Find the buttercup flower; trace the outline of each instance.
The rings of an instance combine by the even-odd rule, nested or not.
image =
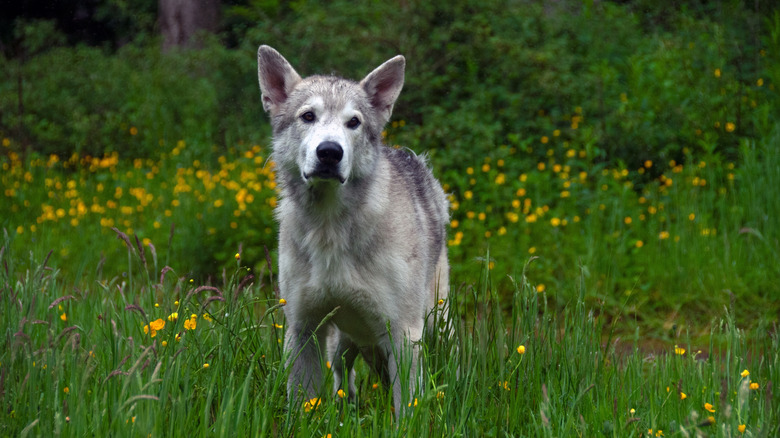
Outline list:
[[[715,411],[715,410],[712,404],[708,403],[705,403],[704,406],[705,410],[706,410],[711,413],[714,413]]]
[[[184,322],[184,328],[187,330],[195,330],[197,326],[197,316],[196,314],[192,314],[190,318]]]
[[[163,329],[165,325],[165,321],[161,318],[156,320],[149,323],[149,325],[144,325],[144,333],[147,334],[151,332],[151,337],[155,337],[158,331]]]
[[[318,408],[320,404],[320,399],[318,398],[312,398],[304,403],[304,411],[308,413],[309,412]]]

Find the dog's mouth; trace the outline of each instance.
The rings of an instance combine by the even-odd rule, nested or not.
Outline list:
[[[342,184],[344,184],[346,180],[340,173],[336,168],[329,166],[318,166],[313,172],[303,174],[304,178],[307,182],[315,180],[334,180],[338,181]]]

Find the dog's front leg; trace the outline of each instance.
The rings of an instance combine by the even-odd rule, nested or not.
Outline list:
[[[355,381],[355,373],[353,368],[354,362],[359,352],[358,347],[343,333],[336,329],[335,347],[333,352],[332,361],[332,368],[334,379],[334,394],[341,388],[346,378],[348,391],[349,400],[353,401],[356,394]]]
[[[324,346],[320,346],[319,339],[326,339],[326,333],[321,333],[326,330],[316,332],[309,326],[288,325],[288,329],[285,335],[285,350],[288,355],[287,364],[289,371],[288,383],[287,387],[289,400],[301,401],[300,397],[305,396],[307,400],[318,397],[322,387],[323,378],[322,361]]]
[[[418,387],[418,380],[421,375],[419,367],[419,345],[422,335],[422,329],[415,327],[403,332],[396,330],[392,330],[391,342],[392,348],[387,353],[387,364],[389,377],[392,383],[394,408],[397,419],[401,416],[402,409],[409,414],[414,407],[414,397]]]

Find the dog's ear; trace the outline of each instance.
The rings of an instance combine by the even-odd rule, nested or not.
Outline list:
[[[379,111],[383,118],[383,122],[387,122],[390,118],[394,104],[400,93],[403,86],[404,80],[405,59],[402,55],[398,55],[382,64],[366,76],[360,83],[370,99],[372,106]]]
[[[261,45],[258,50],[258,76],[262,97],[262,101],[264,110],[272,115],[276,113],[280,105],[286,101],[290,93],[297,83],[301,81],[301,78],[286,59],[278,52],[274,49],[266,45]]]

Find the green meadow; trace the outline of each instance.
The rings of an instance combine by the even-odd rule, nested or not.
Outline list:
[[[391,4],[235,2],[223,7],[224,30],[205,39],[202,48],[161,53],[152,25],[140,18],[130,42],[115,48],[72,43],[51,21],[15,20],[13,42],[0,58],[0,332],[0,436],[615,436],[779,436],[780,404],[775,396],[780,378],[780,122],[776,84],[780,75],[780,11],[769,5],[736,1],[675,7],[647,2],[564,2],[554,5],[461,0],[445,5],[438,2]],[[276,279],[276,183],[267,116],[263,115],[256,80],[256,48],[262,42],[276,47],[304,75],[333,72],[357,79],[397,52],[407,56],[406,84],[384,136],[387,145],[424,152],[450,197],[451,221],[448,231],[455,336],[429,336],[424,347],[424,390],[409,396],[407,414],[396,420],[389,389],[358,360],[356,401],[346,401],[326,387],[321,398],[291,405],[286,398],[283,306]],[[316,29],[354,29],[321,37]]]

